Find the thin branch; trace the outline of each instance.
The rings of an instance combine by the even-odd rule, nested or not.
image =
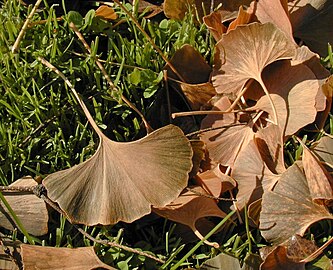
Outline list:
[[[142,113],[138,110],[134,104],[130,101],[122,94],[121,97],[124,102],[139,115],[144,123],[144,124],[148,134],[149,133],[153,130],[152,129]],[[108,83],[109,84],[112,91],[118,91],[117,87],[114,85],[110,77],[107,73],[104,67],[100,61],[97,57],[94,57],[96,65],[97,65],[103,74]],[[87,42],[85,40],[83,36],[79,31],[75,24],[71,22],[69,27],[73,30],[88,52],[91,54],[91,49]]]
[[[108,246],[114,247],[125,250],[129,252],[144,256],[151,259],[163,264],[165,263],[165,261],[152,255],[145,252],[141,251],[122,245],[118,243],[105,240],[96,239],[81,228],[77,225],[76,224],[72,224],[80,233],[93,242]],[[40,185],[38,185],[34,187],[34,194],[42,199],[55,210],[59,213],[66,217],[69,221],[70,220],[65,212],[55,203],[45,195],[46,191],[44,186]]]
[[[42,1],[43,0],[37,0],[35,4],[27,18],[20,31],[18,36],[12,48],[12,53],[17,53],[19,48],[19,45],[26,31],[29,26],[29,24],[32,18],[39,6]]]

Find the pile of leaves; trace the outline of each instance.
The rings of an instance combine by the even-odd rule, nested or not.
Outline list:
[[[40,0],[32,7],[12,0],[2,5],[1,18],[9,31],[1,36],[0,45],[2,59],[0,80],[3,97],[0,102],[1,127],[1,177],[4,184],[14,183],[3,188],[0,224],[5,229],[1,237],[3,250],[2,268],[49,269],[66,268],[145,269],[191,267],[199,267],[199,259],[201,269],[306,269],[306,264],[328,270],[332,266],[333,136],[333,119],[331,113],[333,78],[330,72],[333,62],[331,47],[326,64],[327,44],[332,41],[332,4],[328,1],[288,1],[284,0],[234,1],[181,1],[165,0],[162,7],[143,1],[133,1],[133,6],[116,1],[85,12],[67,11],[63,0],[62,15],[45,1],[39,12]],[[155,240],[165,233],[165,251],[151,245],[127,247],[121,236],[132,226],[158,229],[174,222],[185,226],[177,228],[178,240],[169,251],[169,231],[158,235]],[[310,233],[320,223],[324,237]],[[157,20],[162,11],[169,19]],[[192,256],[200,248],[203,256]],[[64,240],[66,225],[71,229]],[[36,179],[25,175],[32,171]],[[25,237],[17,237],[17,228]],[[77,231],[84,236],[78,241]],[[16,128],[23,131],[14,136]],[[55,226],[60,213],[60,224]],[[18,17],[22,11],[26,17]],[[61,256],[71,259],[59,260]]]

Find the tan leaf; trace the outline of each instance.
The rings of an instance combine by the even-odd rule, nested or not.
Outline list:
[[[179,223],[184,224],[190,227],[197,236],[201,239],[203,238],[202,234],[197,230],[196,223],[199,219],[212,216],[217,217],[224,218],[226,215],[218,206],[215,200],[214,200],[203,195],[208,194],[200,187],[193,187],[195,193],[189,190],[184,192],[175,200],[170,204],[162,208],[154,208],[154,212],[161,216]],[[202,194],[202,195],[195,194],[197,193]]]
[[[333,200],[333,178],[325,168],[321,165],[319,161],[309,148],[300,140],[299,141],[303,148],[302,165],[303,163],[304,170],[312,199],[316,203],[323,204],[327,204]]]
[[[317,144],[313,149],[313,151],[319,159],[323,162],[325,162],[323,164],[327,170],[331,173],[333,172],[333,138],[328,136],[325,136],[321,138]]]
[[[215,11],[217,12],[213,12],[208,15],[204,17],[203,16],[203,21],[207,27],[210,31],[211,35],[214,37],[215,41],[219,41],[222,37],[222,36],[225,32],[226,34],[227,28],[222,22],[222,17],[223,19],[221,12]]]
[[[257,1],[253,1],[251,4],[251,11],[255,12],[257,19],[262,23],[266,23],[270,22],[276,25],[279,29],[283,31],[290,40],[290,41],[294,42],[293,34],[292,31],[292,27],[289,18],[289,13],[285,9],[286,0],[261,0]]]
[[[234,165],[231,176],[237,182],[238,192],[236,197],[237,201],[236,204],[238,209],[242,209],[246,205],[248,205],[253,202],[261,198],[264,191],[268,190],[277,182],[278,176],[269,171],[267,167],[264,163],[256,146],[253,140],[248,143],[246,148],[240,154]]]
[[[316,77],[310,69],[305,64],[298,64],[294,65],[289,61],[280,61],[267,67],[263,73],[263,80],[269,92],[276,109],[278,117],[278,124],[285,137],[293,134],[306,125],[311,123],[315,120],[317,113],[316,107],[315,106],[317,93],[319,89],[319,83]],[[257,103],[254,108],[263,110],[269,112],[271,120],[273,117],[273,113],[268,96],[263,96]],[[285,100],[285,105],[282,104],[281,98]]]
[[[191,171],[189,175],[190,175],[190,178],[193,177],[199,172],[200,168],[201,161],[204,159],[205,155],[204,143],[202,141],[198,140],[190,140],[191,145],[193,152],[192,160],[193,166]]]
[[[279,244],[287,240],[291,235],[298,234],[302,236],[309,226],[320,220],[327,219],[333,219],[333,217],[327,210],[325,206],[320,205],[313,203],[305,175],[303,173],[296,163],[293,163],[280,177],[273,190],[265,190],[262,201],[262,210],[260,216],[260,229],[263,236],[266,240],[274,244]]]
[[[239,8],[238,14],[236,19],[234,20],[229,24],[227,32],[228,32],[235,29],[237,26],[247,24],[251,21],[251,18],[252,14],[248,12],[241,6]]]
[[[209,157],[213,160],[225,166],[232,166],[242,150],[254,136],[254,132],[250,126],[239,123],[236,119],[233,113],[229,113],[221,115],[209,115],[202,120],[201,127],[202,129],[211,128],[213,129],[202,133],[200,137],[205,143],[209,152]],[[231,103],[227,97],[223,97],[215,103],[213,110],[224,111],[230,107]]]
[[[4,196],[20,220],[23,224],[24,228],[31,234],[36,236],[45,235],[48,231],[48,213],[46,205],[44,201],[33,194],[26,194],[9,192],[7,193],[4,192]],[[1,201],[0,218],[0,226],[10,230],[17,228],[17,226],[6,208]],[[37,182],[30,176],[27,176],[17,180],[9,186],[18,186],[29,187],[36,186]]]
[[[20,254],[20,246],[21,242],[17,240],[15,242],[10,239],[6,238],[5,236],[1,234],[2,244],[1,242],[0,249],[0,269],[7,270],[17,270],[22,269],[22,264]],[[6,253],[5,250],[8,249],[13,257]]]
[[[110,7],[106,5],[101,5],[95,12],[95,16],[107,20],[116,20],[118,17],[116,12]]]
[[[327,48],[327,43],[333,44],[333,2],[330,0],[293,0],[289,5],[290,17],[292,24],[293,28],[294,36],[299,38],[303,40],[308,47],[313,51],[320,54],[323,57],[327,56],[328,53]]]
[[[287,248],[284,246],[277,246],[267,257],[260,267],[261,270],[283,270],[287,269],[300,270],[305,270],[305,262],[296,262],[287,257]]]
[[[244,5],[248,6],[252,0],[215,0],[213,3],[213,7],[211,0],[164,0],[164,12],[166,17],[175,19],[180,20],[184,18],[185,14],[189,11],[189,7],[191,7],[193,12],[195,8],[198,13],[200,19],[205,15],[208,14],[217,7],[222,4],[223,10],[233,11],[237,11],[240,6]]]
[[[216,45],[215,65],[212,75],[213,84],[218,93],[233,93],[238,94],[248,80],[252,78],[262,84],[261,73],[264,68],[275,61],[283,59],[290,59],[295,55],[296,51],[295,45],[286,37],[284,33],[271,23],[262,24],[256,23],[250,23],[252,24],[240,26],[226,34],[222,38]]]
[[[285,171],[284,159],[283,146],[283,138],[280,130],[278,126],[272,124],[263,129],[259,129],[255,136],[255,141],[262,158],[265,163],[270,171],[276,174],[279,174]]]
[[[170,125],[153,132],[138,141],[123,143],[111,141],[95,126],[100,139],[99,147],[94,155],[86,161],[71,168],[51,174],[43,180],[43,184],[46,188],[50,199],[58,203],[61,208],[67,215],[71,222],[89,225],[102,224],[113,224],[122,221],[131,222],[151,212],[151,205],[162,207],[176,199],[180,193],[187,185],[188,175],[192,166],[191,158],[192,152],[189,141],[178,127]]]
[[[21,246],[21,253],[22,257],[23,269],[27,269],[54,270],[58,269],[79,270],[89,270],[98,268],[105,269],[116,269],[109,266],[100,261],[95,252],[93,247],[89,247],[77,248],[74,249],[70,248],[60,248],[41,246],[35,246],[23,244]]]

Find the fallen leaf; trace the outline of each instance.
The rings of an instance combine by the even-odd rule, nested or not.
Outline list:
[[[190,189],[192,189],[197,193],[193,193],[191,190],[185,191],[175,200],[170,204],[164,207],[154,208],[154,212],[163,217],[182,224],[189,226],[197,236],[201,239],[203,238],[202,234],[198,230],[196,226],[197,220],[207,217],[219,217],[223,219],[226,215],[218,206],[215,200],[204,196],[206,195],[210,195],[205,192],[203,188],[199,187],[194,187]],[[215,246],[217,243],[204,242]]]
[[[264,163],[261,157],[258,149],[254,141],[252,139],[245,148],[240,154],[234,165],[231,176],[237,182],[238,192],[236,196],[236,204],[238,209],[243,209],[244,206],[249,204],[261,198],[263,193],[270,188],[277,182],[278,176],[269,171],[267,167]]]
[[[323,164],[327,170],[331,173],[333,172],[333,138],[328,136],[325,136],[321,138],[317,144],[312,150],[321,161],[324,162]]]
[[[205,15],[211,13],[211,11],[221,5],[224,10],[233,11],[237,11],[241,5],[248,6],[252,0],[215,0],[213,3],[213,7],[211,0],[164,0],[164,12],[166,17],[175,19],[180,20],[184,18],[185,14],[189,11],[189,7],[191,7],[193,12],[197,10],[199,18],[201,18]]]
[[[0,269],[7,270],[17,270],[22,269],[22,265],[20,255],[20,246],[21,242],[17,240],[18,241],[13,241],[9,239],[3,235],[1,235],[1,240],[2,242],[0,246]],[[11,255],[8,254],[9,251]]]
[[[106,20],[116,20],[118,17],[116,12],[110,7],[106,5],[101,5],[95,12],[95,16]]]
[[[233,93],[237,95],[242,89],[249,79],[254,79],[262,84],[261,74],[264,68],[275,61],[285,59],[290,59],[295,55],[296,51],[295,45],[286,37],[284,33],[271,23],[262,24],[256,23],[252,23],[247,25],[239,26],[234,30],[224,35],[216,45],[215,63],[212,78],[213,84],[218,93]]]
[[[230,23],[228,27],[227,32],[228,32],[235,29],[237,26],[242,25],[248,24],[251,21],[252,13],[248,12],[241,6],[240,5],[238,12],[237,18]]]
[[[292,27],[289,18],[289,14],[287,10],[285,10],[285,6],[288,0],[260,0],[258,1],[253,1],[250,7],[251,7],[249,12],[254,12],[258,20],[262,23],[267,23],[269,22],[275,24],[279,29],[283,31],[290,40],[290,41],[294,42],[293,34],[292,31]]]
[[[227,28],[222,22],[222,13],[218,11],[215,11],[204,17],[203,16],[203,21],[207,27],[210,31],[211,35],[214,37],[215,41],[219,41],[222,37],[222,36],[225,32],[226,34]]]
[[[237,121],[233,113],[227,113],[222,115],[209,115],[202,120],[201,127],[204,131],[206,129],[208,130],[200,134],[200,138],[205,143],[209,153],[209,157],[213,160],[225,166],[231,166],[231,168],[242,150],[254,136],[254,132],[250,126],[241,123]],[[213,110],[220,111],[225,111],[230,107],[231,103],[227,97],[223,97],[215,103]]]
[[[191,171],[189,175],[191,179],[191,177],[193,177],[199,172],[200,168],[201,161],[204,159],[205,155],[204,143],[202,141],[198,140],[190,140],[191,145],[193,153],[192,160],[193,166]]]
[[[270,171],[276,174],[279,174],[285,171],[283,146],[283,137],[280,130],[278,126],[272,124],[263,129],[259,129],[255,136],[255,141],[261,156],[263,160],[267,166]]]
[[[327,43],[333,44],[333,2],[329,0],[296,0],[289,3],[290,17],[293,28],[294,36],[303,40],[306,45],[313,51],[320,54],[322,57],[326,57],[328,53],[327,48]]]
[[[296,262],[287,257],[287,248],[284,246],[277,246],[267,257],[260,267],[260,270],[283,270],[287,269],[300,270],[305,270],[305,262]]]
[[[33,194],[28,194],[13,192],[3,192],[6,199],[22,223],[24,227],[28,233],[37,236],[45,235],[48,231],[48,221],[49,217],[46,205],[44,201]],[[14,230],[17,226],[6,208],[1,201],[0,206],[0,226],[10,230]],[[27,176],[17,180],[9,186],[11,187],[20,186],[25,187],[29,187],[36,186],[37,182],[30,176]]]
[[[262,199],[262,210],[260,214],[260,228],[262,236],[269,242],[276,244],[280,244],[287,240],[291,235],[298,234],[302,236],[309,226],[320,220],[327,219],[333,219],[333,217],[327,210],[325,206],[320,205],[313,203],[307,181],[305,176],[297,164],[298,163],[293,163],[280,177],[273,189],[274,190],[265,190]]]
[[[312,199],[315,203],[328,205],[329,202],[333,200],[333,178],[326,169],[322,166],[317,158],[307,146],[300,140],[298,140],[302,146],[303,150],[302,163]]]
[[[151,205],[162,207],[176,199],[187,184],[188,176],[192,166],[191,158],[192,152],[189,141],[178,127],[170,125],[153,132],[138,141],[123,143],[111,141],[100,131],[95,127],[100,139],[99,146],[95,154],[88,160],[71,168],[48,175],[43,181],[43,185],[46,187],[48,196],[51,200],[56,201],[72,223],[82,223],[87,225],[106,224],[114,224],[120,221],[131,222],[151,212]]]
[[[89,247],[77,248],[74,249],[70,248],[61,248],[41,246],[37,246],[22,244],[21,247],[21,251],[23,267],[24,269],[57,270],[55,269],[82,270],[89,270],[98,268],[105,269],[116,269],[109,266],[100,261],[95,252],[93,247]]]

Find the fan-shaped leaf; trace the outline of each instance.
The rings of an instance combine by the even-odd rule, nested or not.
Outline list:
[[[305,176],[296,163],[295,163],[282,174],[277,183],[272,190],[265,190],[262,201],[262,210],[260,216],[260,227],[262,235],[266,240],[275,244],[279,244],[287,240],[291,235],[298,234],[302,236],[308,227],[319,220],[326,219],[333,219],[333,217],[327,210],[325,206],[320,205],[313,203],[310,193],[309,187]]]
[[[151,205],[162,207],[174,200],[187,185],[188,174],[192,166],[191,160],[192,152],[189,142],[178,127],[170,125],[153,132],[138,141],[123,143],[114,142],[110,140],[99,131],[100,143],[95,154],[85,162],[68,169],[51,174],[44,179],[43,183],[47,190],[49,198],[58,203],[61,208],[67,215],[71,222],[89,225],[102,224],[113,224],[122,221],[131,222],[151,212]]]

